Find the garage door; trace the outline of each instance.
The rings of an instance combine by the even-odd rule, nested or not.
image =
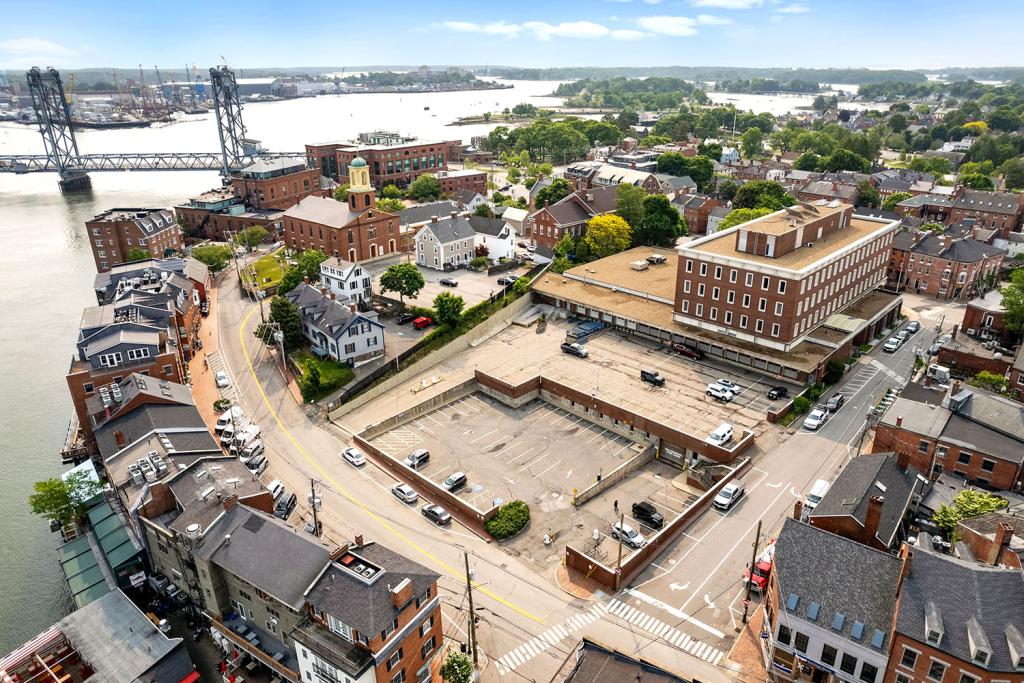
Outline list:
[[[680,449],[663,442],[660,451],[657,456],[658,459],[681,470],[685,469],[686,454],[684,449]]]

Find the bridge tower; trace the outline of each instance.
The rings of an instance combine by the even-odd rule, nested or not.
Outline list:
[[[246,129],[242,119],[242,108],[238,95],[238,88],[234,73],[228,66],[210,67],[210,77],[214,107],[218,130],[222,162],[222,174],[226,179],[233,169],[237,169],[241,164],[242,158],[246,156]]]
[[[70,118],[70,112],[59,73],[52,67],[45,72],[34,66],[27,74],[27,79],[37,120],[48,158],[48,163],[57,169],[60,175],[59,185],[62,192],[90,189],[91,184],[90,178],[80,167],[79,151]]]

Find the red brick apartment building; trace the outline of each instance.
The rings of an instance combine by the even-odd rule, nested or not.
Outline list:
[[[596,216],[615,212],[617,193],[617,185],[592,188],[575,192],[549,206],[542,208],[531,216],[532,236],[538,248],[547,254],[566,233],[576,238],[585,234],[588,220]]]
[[[899,397],[877,424],[872,452],[895,451],[899,457],[902,466],[909,465],[933,479],[944,473],[951,473],[977,485],[1002,490],[1020,491],[1024,477],[1024,425],[1020,423],[1021,405],[1013,400],[973,388],[961,390],[959,382],[954,382],[950,396],[937,405]]]
[[[680,246],[673,320],[679,323],[783,351],[790,351],[829,317],[855,304],[884,281],[886,264],[898,221],[853,216],[853,206],[836,202],[802,203]],[[898,312],[899,304],[896,300],[887,316]]]
[[[993,192],[964,188],[960,188],[955,195],[948,221],[953,224],[960,223],[966,219],[974,219],[979,227],[998,230],[1000,238],[1005,239],[1011,231],[1019,231],[1024,210],[1024,195],[1004,192]]]
[[[362,159],[355,159],[350,172],[353,179],[347,203],[319,197],[306,197],[284,213],[284,239],[288,246],[300,250],[317,249],[328,255],[354,263],[397,252],[404,248],[398,215],[377,211],[373,188],[369,186],[368,170]]]
[[[370,184],[379,189],[390,183],[404,188],[422,173],[436,173],[447,169],[447,162],[460,160],[462,153],[462,140],[425,142],[391,133],[360,133],[360,140],[353,143],[336,142],[306,145],[306,152],[309,163],[320,170],[321,174],[342,183],[350,182],[349,167],[356,157],[364,159],[370,171]]]
[[[982,294],[995,284],[1006,252],[998,248],[970,237],[958,237],[933,234],[929,232],[899,231],[894,237],[886,271],[887,288],[897,291],[909,290],[931,296],[944,301],[955,300],[968,301]]]
[[[227,241],[230,233],[235,233],[253,226],[262,226],[272,235],[277,235],[282,228],[283,209],[252,209],[245,206],[234,187],[211,189],[174,208],[177,219],[191,235],[201,235],[209,239],[220,241]]]
[[[133,249],[145,249],[155,258],[163,258],[182,251],[184,247],[182,231],[170,210],[162,209],[126,208],[116,208],[103,212],[86,222],[87,234],[98,272],[106,272],[115,264],[125,262]]]
[[[438,171],[436,176],[441,185],[442,192],[446,194],[453,194],[463,189],[482,194],[486,197],[487,193],[487,173],[483,171],[477,171],[469,169],[464,170]]]
[[[704,195],[694,194],[684,194],[673,199],[672,203],[686,220],[690,235],[700,235],[708,233],[708,218],[713,209],[725,206],[721,201]]]
[[[1006,327],[1005,312],[1002,303],[1002,295],[999,289],[993,289],[984,295],[969,301],[966,307],[960,330],[972,337],[997,340],[1001,345],[1008,345],[1014,340],[1014,334]]]
[[[321,173],[319,168],[308,168],[306,160],[300,158],[286,159],[260,160],[240,170],[230,181],[236,192],[246,206],[257,210],[276,209],[286,209],[294,205],[303,198],[309,196],[323,196],[320,183]]]

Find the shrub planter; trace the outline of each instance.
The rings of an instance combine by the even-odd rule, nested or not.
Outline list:
[[[501,541],[516,537],[529,527],[531,516],[529,507],[524,501],[514,500],[500,507],[496,515],[485,523],[485,530],[496,540]]]

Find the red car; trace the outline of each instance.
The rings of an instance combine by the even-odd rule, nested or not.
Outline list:
[[[673,349],[678,353],[694,360],[702,360],[704,356],[700,350],[684,344],[674,344]]]
[[[413,321],[413,325],[415,329],[423,329],[431,325],[433,321],[430,317],[418,317]]]

